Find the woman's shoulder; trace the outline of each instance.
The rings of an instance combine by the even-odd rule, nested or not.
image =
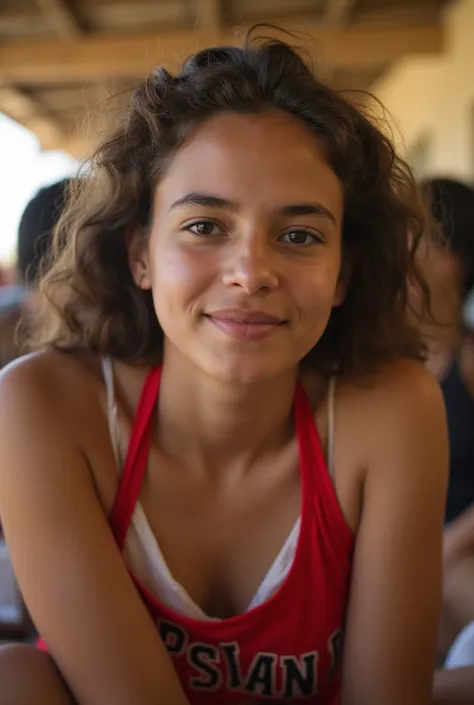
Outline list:
[[[378,476],[393,473],[397,476],[396,481],[404,483],[407,475],[409,482],[417,483],[417,474],[425,474],[427,462],[421,459],[430,457],[432,481],[442,483],[448,467],[448,450],[446,415],[442,393],[439,383],[420,362],[402,359],[386,362],[369,374],[340,381],[339,402],[342,432],[345,436],[345,447],[357,449],[357,456],[368,472],[374,473]],[[436,467],[440,476],[435,479]]]
[[[46,349],[21,356],[17,358],[2,369],[0,373],[0,402],[3,395],[8,393],[13,394],[47,392],[48,397],[57,392],[65,396],[75,387],[81,388],[85,381],[97,376],[99,368],[99,361],[91,356],[74,352],[63,352],[52,349]]]
[[[0,419],[4,414],[13,415],[19,423],[27,426],[30,420],[39,425],[52,419],[60,427],[65,426],[69,419],[74,418],[83,405],[89,404],[92,412],[99,388],[100,374],[100,361],[92,357],[75,353],[65,353],[54,350],[43,350],[20,357],[1,370],[0,375]]]
[[[97,445],[97,428],[103,429],[108,439],[107,412],[107,394],[101,358],[87,352],[77,351],[64,352],[52,349],[46,349],[19,358],[0,371],[0,425],[5,417],[12,417],[24,430],[33,425],[43,425],[46,431],[57,433],[58,429],[68,432],[83,445],[89,437],[94,437],[94,445]],[[114,387],[122,410],[129,419],[133,418],[143,382],[149,368],[141,365],[133,366],[114,360]]]
[[[447,471],[447,433],[444,406],[441,390],[437,380],[427,371],[422,363],[408,359],[395,359],[380,364],[377,368],[363,374],[343,375],[335,378],[333,405],[329,398],[331,386],[326,384],[326,394],[317,393],[318,383],[304,385],[313,404],[316,425],[326,453],[328,465],[332,470],[337,495],[348,525],[356,532],[361,518],[362,498],[367,496],[367,487],[377,486],[383,494],[389,494],[401,487],[410,492],[417,486],[429,483],[443,487]]]
[[[0,444],[3,462],[0,466],[0,485],[4,482],[10,483],[12,478],[20,473],[33,482],[57,482],[58,476],[67,475],[68,491],[75,491],[93,478],[94,487],[103,506],[110,509],[116,486],[116,473],[107,420],[105,387],[101,376],[100,359],[74,353],[46,350],[21,357],[0,372]]]
[[[395,502],[402,513],[407,496],[412,498],[414,507],[424,501],[428,492],[432,498],[440,498],[436,508],[443,507],[449,467],[447,427],[443,398],[439,384],[420,362],[408,360],[395,360],[383,364],[369,374],[339,380],[336,398],[336,413],[334,447],[334,462],[336,487],[351,526],[357,530],[363,515],[372,514],[380,518],[380,513],[389,515]]]
[[[402,414],[417,412],[436,406],[439,410],[443,408],[443,401],[441,389],[439,383],[421,362],[409,359],[395,359],[383,363],[373,370],[364,374],[341,377],[337,382],[338,394],[344,404],[355,407],[352,410],[366,413],[375,419],[391,417],[395,420]]]
[[[369,421],[376,425],[390,418],[395,421],[401,415],[418,412],[424,407],[442,409],[444,406],[441,388],[437,380],[422,363],[411,359],[394,359],[382,363],[372,370],[357,374],[333,375],[334,385],[326,384],[326,394],[321,394],[321,378],[311,374],[304,375],[303,384],[317,417],[324,415],[324,409],[330,402],[329,395],[334,393],[334,409],[337,416],[349,416],[353,427],[359,421],[365,425]]]
[[[407,359],[397,359],[385,362],[371,372],[362,375],[340,378],[337,382],[335,407],[336,411],[335,442],[336,450],[345,466],[353,468],[355,463],[362,473],[371,472],[379,473],[390,472],[389,468],[397,462],[397,473],[401,480],[405,472],[414,474],[412,458],[422,455],[426,446],[438,451],[440,458],[447,454],[447,427],[444,403],[440,385],[422,363]],[[442,464],[439,464],[440,472],[444,472]]]

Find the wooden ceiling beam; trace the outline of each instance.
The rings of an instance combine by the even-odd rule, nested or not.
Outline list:
[[[65,141],[66,137],[64,130],[57,119],[38,101],[34,99],[22,90],[1,80],[0,85],[0,110],[16,121],[32,131],[38,137],[42,149],[51,149],[53,145]]]
[[[326,26],[335,27],[340,27],[345,26],[349,22],[357,4],[357,0],[326,0],[326,9],[323,18],[323,22]]]
[[[222,19],[221,15],[222,11],[221,0],[195,0],[196,4],[196,25],[198,29],[206,31],[218,31],[221,27],[222,23]]]
[[[173,70],[192,52],[211,46],[240,43],[242,32],[226,31],[182,31],[158,34],[120,36],[86,36],[66,42],[49,41],[13,42],[0,44],[0,75],[13,83],[31,85],[83,82],[109,79],[142,77],[156,65],[163,65]],[[431,24],[391,28],[384,26],[333,28],[325,28],[318,25],[295,26],[287,24],[288,29],[304,29],[303,47],[308,48],[308,40],[313,40],[315,58],[328,62],[338,68],[349,67],[353,69],[381,64],[396,60],[405,55],[436,54],[443,50],[443,28],[436,24]]]
[[[392,7],[381,7],[364,10],[361,8],[357,15],[357,24],[360,26],[365,24],[388,25],[393,27],[398,25],[407,24],[411,25],[423,23],[431,23],[438,20],[440,13],[440,6],[435,3],[428,3],[421,0],[411,0],[410,4],[400,5],[395,5]]]
[[[35,0],[36,4],[45,16],[56,33],[60,38],[69,39],[79,37],[83,34],[83,29],[79,20],[73,11],[67,0]]]

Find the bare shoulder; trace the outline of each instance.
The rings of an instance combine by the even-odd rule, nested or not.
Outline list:
[[[388,412],[391,408],[394,412],[400,404],[408,408],[412,405],[438,403],[442,405],[442,396],[439,383],[420,361],[405,359],[399,359],[382,364],[375,370],[369,374],[341,380],[341,385],[347,394],[356,401],[362,403],[378,401]]]
[[[416,413],[425,408],[444,416],[444,403],[439,383],[421,362],[409,359],[398,359],[381,364],[369,373],[338,377],[335,386],[337,416],[350,419],[352,427],[358,422],[364,425],[368,422],[377,424],[390,418],[396,420],[401,414],[403,418],[407,412]],[[317,375],[307,374],[304,378],[304,384],[317,418],[321,413],[321,380]]]
[[[355,423],[362,423],[370,432],[363,434],[369,441],[379,442],[384,439],[398,438],[409,430],[421,435],[427,430],[444,434],[446,425],[444,403],[439,383],[426,369],[423,364],[410,360],[397,360],[383,364],[371,374],[356,378],[341,380],[339,394],[343,413],[350,415]]]
[[[67,376],[73,374],[83,374],[99,366],[92,357],[71,352],[63,352],[52,349],[46,349],[21,356],[3,368],[0,373],[0,384],[4,385],[4,380],[12,380],[33,385],[47,381],[52,383],[56,380],[64,381]]]
[[[392,498],[395,492],[413,492],[422,501],[428,487],[442,499],[446,486],[448,470],[448,447],[447,428],[443,398],[438,382],[419,362],[408,360],[396,360],[384,364],[370,374],[351,378],[340,378],[337,383],[335,430],[333,453],[334,475],[336,488],[342,509],[351,528],[356,532],[362,518],[363,508],[370,496],[375,496],[378,505],[382,494]]]
[[[21,357],[6,366],[0,373],[0,415],[3,408],[9,411],[19,410],[24,403],[37,409],[55,409],[59,413],[64,411],[81,391],[89,391],[90,387],[98,380],[97,365],[93,360],[74,355],[51,350],[45,350]]]
[[[401,360],[389,363],[380,367],[370,378],[346,382],[341,392],[341,407],[346,416],[346,431],[357,454],[363,474],[365,504],[366,510],[371,499],[382,507],[394,501],[396,494],[406,496],[409,492],[417,507],[426,501],[426,493],[430,491],[442,518],[449,466],[447,425],[443,398],[439,383],[419,362]],[[348,421],[349,416],[354,419],[353,428]]]
[[[2,462],[0,466],[0,487],[4,488],[0,504],[23,492],[23,485],[44,487],[51,481],[58,490],[65,477],[69,483],[66,491],[78,492],[78,488],[86,486],[92,481],[101,504],[106,509],[110,508],[116,489],[116,470],[107,421],[105,389],[98,360],[90,357],[47,350],[20,358],[0,372],[0,446],[2,450]]]
[[[97,444],[92,442],[97,428],[102,428],[104,412],[101,403],[101,389],[100,370],[94,360],[70,354],[47,350],[19,358],[3,369],[0,374],[0,439],[4,455],[8,452],[16,453],[23,443],[36,448],[38,454],[43,453],[48,444],[54,443],[56,447],[68,445],[76,447],[89,456],[87,449]]]

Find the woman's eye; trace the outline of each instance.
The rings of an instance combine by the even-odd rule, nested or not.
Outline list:
[[[186,229],[198,236],[209,236],[222,234],[222,229],[215,223],[211,221],[198,221],[188,225]]]
[[[298,230],[294,230],[288,231],[281,236],[280,240],[286,242],[290,244],[301,245],[309,245],[317,243],[322,242],[322,238],[311,232],[306,230]]]

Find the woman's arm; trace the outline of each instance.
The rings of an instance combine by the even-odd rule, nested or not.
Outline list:
[[[448,466],[447,435],[443,403],[437,383],[419,364],[406,362],[389,366],[374,387],[363,396],[363,413],[367,428],[368,450],[364,465],[366,472],[362,514],[356,542],[345,646],[342,705],[426,705],[430,702],[441,597],[442,571],[442,531]]]
[[[114,541],[94,488],[94,483],[85,457],[73,439],[47,380],[40,378],[34,361],[27,360],[6,371],[0,378],[0,513],[14,568],[21,588],[36,625],[79,705],[183,705],[187,702],[158,631],[140,599]]]

